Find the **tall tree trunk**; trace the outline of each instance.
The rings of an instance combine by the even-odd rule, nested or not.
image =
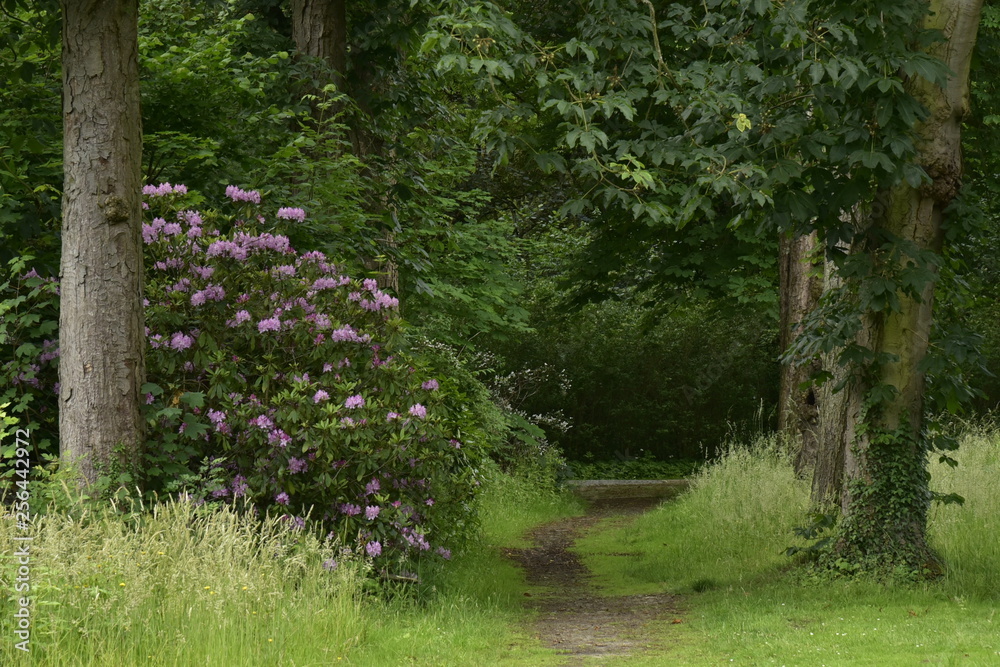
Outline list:
[[[322,59],[336,72],[337,78],[334,82],[341,88],[347,61],[346,0],[291,0],[293,40],[299,53]]]
[[[91,483],[114,463],[130,465],[138,454],[143,438],[143,424],[140,412],[140,391],[145,375],[145,340],[142,295],[143,271],[141,237],[141,126],[137,46],[138,0],[63,0],[63,56],[64,170],[60,320],[60,452],[64,459],[75,462],[84,481]]]
[[[848,384],[842,397],[846,429],[843,442],[851,442],[844,453],[844,474],[841,501],[843,520],[838,550],[856,562],[904,563],[912,567],[937,563],[926,541],[926,524],[929,499],[925,446],[921,437],[925,380],[920,365],[928,350],[932,324],[934,283],[928,280],[917,299],[898,292],[900,307],[893,312],[871,313],[864,316],[859,342],[882,357],[869,379]],[[885,209],[873,217],[873,223],[921,251],[941,251],[943,211],[959,192],[962,171],[960,134],[961,122],[968,109],[968,76],[983,0],[933,0],[924,27],[942,31],[946,40],[930,46],[930,53],[945,62],[954,74],[942,88],[918,77],[907,82],[907,88],[931,113],[916,129],[919,160],[932,182],[915,188],[903,182],[880,197]],[[893,394],[869,408],[862,408],[862,397],[876,385],[892,387]],[[904,255],[885,259],[901,266],[915,259]]]
[[[786,352],[801,330],[800,323],[817,305],[822,292],[822,278],[816,274],[815,252],[818,241],[817,232],[806,235],[782,235],[779,240],[780,350]],[[778,429],[795,443],[794,467],[798,476],[806,476],[814,470],[818,453],[818,393],[814,387],[805,387],[819,364],[813,363],[800,364],[793,361],[782,363],[780,374],[778,411]]]

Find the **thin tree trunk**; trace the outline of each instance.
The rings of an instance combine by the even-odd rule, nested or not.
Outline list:
[[[816,274],[814,254],[818,241],[817,232],[806,235],[782,235],[779,240],[780,347],[784,353],[800,333],[800,323],[817,305],[822,292],[822,278]],[[794,467],[798,476],[806,476],[814,470],[818,453],[818,421],[819,417],[818,394],[815,388],[810,386],[803,388],[817,369],[818,363],[799,364],[793,361],[782,363],[780,374],[778,411],[778,427],[795,445]]]
[[[820,364],[833,375],[817,390],[819,407],[817,434],[818,447],[813,476],[811,498],[813,506],[820,509],[840,508],[842,502],[845,462],[855,438],[855,426],[861,418],[861,402],[863,390],[851,376],[851,370],[841,365],[834,353],[823,354]],[[832,262],[826,261],[824,268],[824,291],[837,289],[842,286],[842,281]]]
[[[64,166],[60,320],[60,449],[63,459],[75,462],[83,481],[92,483],[104,472],[113,472],[113,463],[129,466],[138,454],[144,436],[140,410],[140,390],[145,376],[145,338],[142,300],[143,274],[141,236],[141,122],[138,80],[137,32],[138,0],[63,0],[63,58]]]
[[[359,92],[345,90],[345,76],[347,65],[347,25],[345,0],[291,0],[293,40],[299,53],[324,60],[336,73],[335,85],[343,92]],[[399,283],[398,267],[391,257],[377,257],[368,256],[359,258],[369,271],[380,273],[378,279],[379,285],[398,291]],[[376,138],[355,126],[348,133],[356,155],[361,159],[366,155],[380,152],[381,148]],[[354,71],[354,84],[359,78],[363,83],[367,78],[364,72],[370,73],[370,68],[362,61]],[[391,232],[387,230],[383,240],[386,248],[394,248],[396,244]],[[370,110],[364,105],[359,96],[355,94],[355,100],[362,112],[370,115]]]
[[[914,566],[936,565],[936,558],[926,543],[926,523],[930,497],[926,469],[926,451],[921,438],[925,381],[920,365],[928,350],[933,316],[934,281],[928,281],[917,300],[899,292],[900,307],[892,313],[870,313],[864,317],[860,342],[884,358],[867,382],[848,383],[845,398],[845,432],[844,475],[841,502],[844,518],[838,550],[853,560],[894,561]],[[939,252],[942,246],[942,212],[958,193],[961,183],[960,123],[968,108],[968,76],[983,0],[933,0],[924,27],[941,31],[947,40],[930,46],[930,53],[944,61],[954,73],[943,88],[918,78],[909,81],[906,88],[930,110],[930,117],[917,126],[919,160],[932,182],[915,188],[903,182],[880,197],[885,210],[872,221],[901,240],[911,242],[918,250]],[[860,398],[874,383],[894,388],[894,396],[862,411]],[[893,259],[901,266],[912,259],[904,255]]]

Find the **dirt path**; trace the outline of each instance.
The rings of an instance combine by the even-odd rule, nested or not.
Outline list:
[[[527,603],[541,612],[533,630],[545,645],[558,649],[567,656],[564,665],[592,665],[606,662],[613,664],[616,657],[637,653],[653,647],[654,642],[647,626],[650,621],[677,616],[680,597],[668,594],[602,597],[591,584],[589,572],[576,555],[569,551],[575,540],[601,520],[610,517],[621,517],[621,521],[628,521],[657,503],[658,499],[617,499],[592,501],[587,514],[540,526],[528,534],[534,545],[527,549],[505,549],[506,554],[525,570],[528,583],[546,590],[532,594]]]

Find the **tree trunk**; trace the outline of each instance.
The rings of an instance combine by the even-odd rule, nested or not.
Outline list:
[[[336,73],[335,83],[341,92],[352,92],[345,89],[345,75],[347,64],[347,25],[345,0],[291,0],[293,40],[299,53],[324,60]],[[382,258],[368,256],[359,258],[368,271],[377,272],[378,285],[398,291],[399,281],[398,267],[391,257]],[[356,155],[361,158],[368,154],[378,153],[382,149],[376,137],[362,131],[356,124],[348,133]],[[395,248],[395,242],[391,233],[387,231],[384,240],[386,248]],[[363,113],[372,113],[356,94],[355,102]],[[362,64],[361,72],[369,69]],[[359,77],[355,76],[355,86]],[[362,82],[367,77],[361,76]]]
[[[338,88],[342,87],[347,58],[346,5],[345,0],[291,0],[292,20],[292,35],[297,49],[300,53],[325,60],[336,73],[335,82]]]
[[[114,472],[116,465],[131,466],[140,451],[144,431],[140,408],[140,391],[145,375],[145,339],[142,294],[143,271],[141,237],[141,125],[137,46],[138,0],[63,0],[63,56],[64,168],[60,320],[60,453],[65,460],[75,462],[83,482],[92,483],[102,474]]]
[[[779,241],[780,349],[785,352],[801,331],[799,324],[817,305],[822,292],[822,279],[815,273],[816,265],[813,255],[818,242],[817,232],[806,235],[791,236],[783,234]],[[780,374],[778,412],[778,429],[795,444],[794,466],[798,476],[806,476],[814,470],[818,453],[817,431],[819,411],[816,388],[812,387],[803,388],[817,369],[818,363],[799,364],[793,360],[782,364]]]
[[[920,365],[928,350],[931,332],[934,283],[927,281],[918,300],[899,292],[900,305],[897,311],[865,314],[859,342],[882,357],[866,380],[848,383],[841,399],[846,420],[843,442],[852,444],[844,452],[844,473],[841,503],[843,518],[837,550],[855,563],[919,567],[936,566],[937,561],[926,541],[926,523],[930,497],[926,467],[926,450],[922,437],[925,380]],[[930,46],[930,53],[945,62],[954,74],[943,88],[918,78],[909,81],[906,88],[930,110],[930,116],[916,127],[919,162],[931,179],[930,183],[916,188],[902,182],[879,198],[884,204],[872,219],[874,224],[923,251],[939,252],[942,244],[942,218],[944,209],[958,193],[961,183],[960,123],[968,108],[968,74],[983,0],[933,0],[924,27],[942,31],[946,40]],[[865,409],[861,398],[878,385],[894,388],[892,395]],[[912,259],[904,254],[884,261],[896,261],[900,267]]]

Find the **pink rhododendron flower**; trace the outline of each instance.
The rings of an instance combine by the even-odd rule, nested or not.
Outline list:
[[[283,207],[278,209],[277,217],[283,219],[296,220],[300,222],[304,221],[305,217],[305,211],[300,208]]]
[[[279,331],[281,327],[281,322],[277,317],[273,317],[260,321],[258,324],[258,330],[261,334],[267,331]]]
[[[236,202],[244,201],[259,204],[261,200],[260,192],[254,190],[246,191],[231,185],[226,188],[226,195],[232,200]]]

